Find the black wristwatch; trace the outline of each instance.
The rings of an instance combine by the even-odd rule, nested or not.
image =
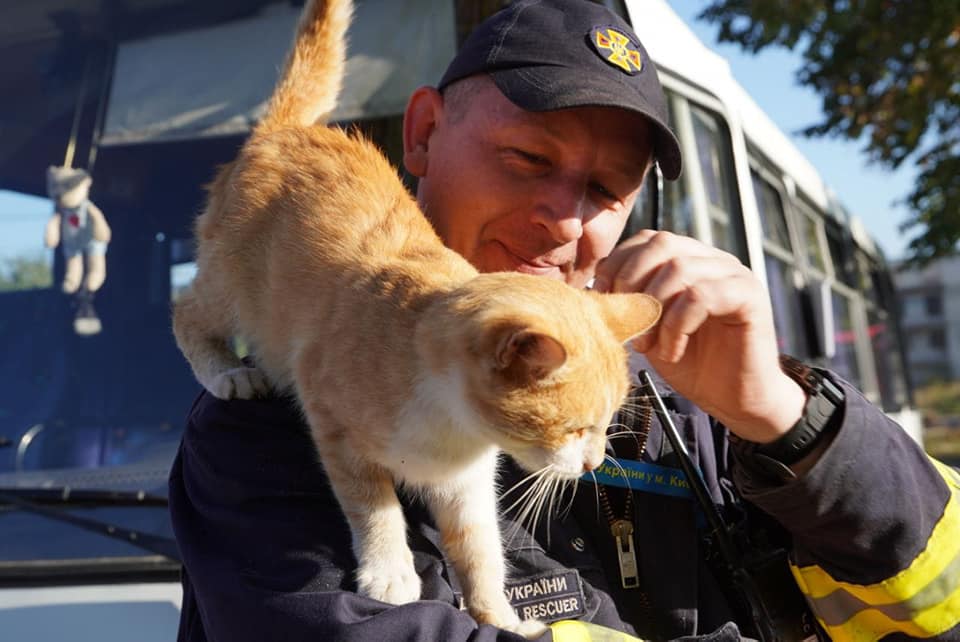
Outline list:
[[[780,355],[781,370],[799,384],[806,394],[807,398],[802,417],[788,432],[774,442],[762,444],[747,441],[732,435],[730,440],[738,459],[746,466],[784,481],[796,477],[790,467],[815,449],[823,438],[837,429],[845,399],[843,391],[821,372],[788,355]]]

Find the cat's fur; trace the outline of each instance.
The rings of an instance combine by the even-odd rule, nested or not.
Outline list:
[[[296,394],[310,426],[323,465],[352,530],[359,593],[396,605],[419,599],[420,588],[395,487],[398,482],[423,494],[436,520],[446,551],[460,576],[470,612],[479,620],[534,635],[544,630],[540,622],[520,622],[503,594],[504,565],[497,521],[495,467],[501,449],[532,471],[548,467],[553,475],[573,479],[603,460],[606,424],[626,395],[628,378],[623,340],[647,330],[659,318],[660,304],[645,295],[597,295],[546,278],[504,273],[481,275],[459,255],[445,247],[380,151],[361,137],[319,124],[332,112],[342,79],[350,1],[310,1],[304,9],[293,50],[268,109],[235,160],[221,169],[210,188],[209,201],[196,226],[198,275],[191,288],[175,305],[174,323],[177,340],[200,382],[217,397],[246,397],[267,392],[267,384]],[[250,341],[258,368],[245,368],[230,348],[231,335]]]

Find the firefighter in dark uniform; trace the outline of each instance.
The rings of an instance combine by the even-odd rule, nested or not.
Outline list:
[[[648,169],[655,161],[668,180],[680,175],[680,149],[668,126],[666,104],[654,66],[629,26],[598,4],[579,0],[520,0],[483,23],[464,45],[437,88],[420,88],[411,98],[404,119],[404,164],[419,181],[417,197],[444,241],[483,271],[517,270],[553,276],[581,288],[594,276],[597,290],[649,292],[666,305],[659,329],[636,347],[666,408],[657,411],[650,388],[638,385],[629,412],[616,418],[610,453],[621,465],[602,467],[531,534],[522,529],[505,543],[511,578],[505,590],[520,615],[552,623],[543,640],[708,639],[960,639],[960,479],[956,471],[929,459],[896,424],[835,375],[778,358],[768,299],[759,281],[734,258],[693,239],[646,230],[614,248]],[[421,601],[392,607],[356,595],[349,530],[322,471],[302,417],[289,398],[221,401],[204,392],[192,408],[170,479],[170,508],[184,564],[180,641],[311,640],[520,640],[515,634],[478,624],[461,608],[459,585],[438,544],[437,532],[417,498],[404,498],[411,550],[423,585]],[[708,507],[682,468],[685,452],[697,469]],[[505,463],[503,488],[519,480],[519,472]],[[682,442],[670,442],[667,418],[676,426]],[[504,512],[504,531],[511,532],[513,514]]]

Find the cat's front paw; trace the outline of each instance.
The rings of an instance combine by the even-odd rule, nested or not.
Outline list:
[[[397,605],[403,604],[419,600],[421,592],[421,581],[414,568],[411,554],[407,560],[393,560],[385,564],[373,564],[361,567],[357,573],[358,592],[362,595],[379,601]]]
[[[513,632],[529,639],[535,639],[547,631],[548,627],[540,620],[532,619],[521,620],[506,598],[495,600],[491,603],[486,603],[482,606],[469,606],[471,613],[478,622],[493,625],[499,628]]]
[[[250,399],[260,396],[266,396],[270,391],[270,386],[265,374],[257,367],[239,367],[224,371],[215,376],[205,387],[217,398],[226,400],[235,398],[242,399]]]

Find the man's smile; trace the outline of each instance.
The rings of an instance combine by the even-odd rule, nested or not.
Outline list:
[[[560,277],[570,271],[574,261],[565,261],[561,259],[547,259],[541,256],[536,256],[536,258],[524,258],[522,251],[516,251],[512,250],[506,245],[499,241],[493,241],[493,244],[499,248],[515,265],[515,270],[525,273],[536,275],[544,275]]]

